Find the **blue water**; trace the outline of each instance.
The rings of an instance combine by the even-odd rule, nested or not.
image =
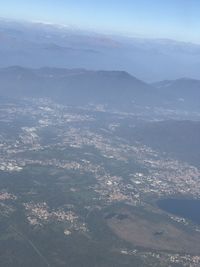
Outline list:
[[[158,200],[157,203],[158,207],[163,210],[174,215],[176,215],[190,220],[194,222],[195,223],[200,224],[200,200],[184,199],[161,199],[163,200]]]

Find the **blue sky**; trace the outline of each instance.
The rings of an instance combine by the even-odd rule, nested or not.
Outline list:
[[[73,25],[79,28],[94,30],[99,32],[114,33],[128,35],[157,38],[169,38],[177,40],[196,42],[200,43],[200,0],[0,0],[0,17],[36,21],[53,22],[51,23]]]

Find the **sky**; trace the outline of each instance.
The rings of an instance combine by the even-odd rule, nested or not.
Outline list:
[[[200,43],[200,0],[0,0],[0,17],[5,18],[55,23],[56,24],[62,24],[71,25],[80,29],[86,29],[104,33],[120,34],[130,36],[138,36],[152,38],[166,38],[190,42]]]

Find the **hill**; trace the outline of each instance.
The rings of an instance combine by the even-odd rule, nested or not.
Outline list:
[[[191,111],[200,112],[200,80],[183,79],[172,81],[165,81],[152,84],[148,84],[140,80],[124,71],[108,71],[102,70],[98,71],[81,69],[70,69],[46,67],[36,69],[14,66],[0,69],[0,96],[17,98],[26,97],[48,97],[60,103],[72,105],[102,104],[123,111],[132,111],[139,106],[142,108],[153,108],[158,107],[164,109],[180,110],[186,112]]]
[[[186,106],[190,107],[190,109],[200,109],[200,80],[185,78],[181,78],[183,79],[171,80],[167,80],[151,84],[158,89],[158,94],[162,94],[163,98],[165,98],[166,103],[170,104],[174,106],[181,107],[179,108]]]
[[[64,69],[52,68],[30,69],[16,66],[14,67],[0,69],[0,81],[1,85],[0,94],[2,96],[19,97],[49,97],[54,99],[54,100],[68,104],[76,104],[74,105],[82,104],[95,103],[107,105],[122,106],[131,106],[134,102],[143,103],[150,101],[152,87],[127,73],[122,71],[90,71],[82,69]]]
[[[125,136],[132,142],[140,142],[157,150],[163,153],[165,153],[172,158],[187,162],[197,167],[200,167],[200,138],[199,140],[200,132],[200,122],[190,121],[184,121],[168,120],[170,121],[153,122],[145,123],[141,124],[134,128],[130,127],[125,128],[119,130],[120,135]]]

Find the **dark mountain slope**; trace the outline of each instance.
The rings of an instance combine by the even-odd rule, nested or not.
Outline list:
[[[169,120],[171,121],[153,122],[149,123],[145,123],[141,125],[134,128],[128,127],[123,129],[119,129],[119,133],[121,136],[124,135],[132,142],[138,141],[147,145],[161,152],[164,152],[176,159],[180,160],[185,161],[198,167],[200,167],[200,122],[188,121],[181,121]]]
[[[165,99],[167,103],[172,103],[172,105],[177,105],[177,107],[183,107],[186,105],[190,107],[191,109],[195,108],[200,108],[200,80],[191,79],[185,78],[184,78],[172,81],[162,81],[157,83],[151,84],[158,89],[159,94],[162,94]]]

